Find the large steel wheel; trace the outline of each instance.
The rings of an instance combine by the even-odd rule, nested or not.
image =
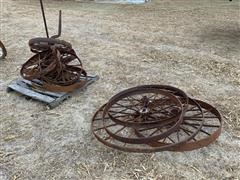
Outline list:
[[[119,93],[114,96],[96,112],[92,120],[92,131],[94,135],[99,141],[108,146],[120,150],[130,152],[143,152],[145,153],[161,151],[187,151],[192,150],[206,146],[215,141],[220,134],[222,123],[221,116],[217,109],[209,104],[202,101],[189,98],[184,92],[176,88],[170,86],[156,85],[145,85],[128,89]]]

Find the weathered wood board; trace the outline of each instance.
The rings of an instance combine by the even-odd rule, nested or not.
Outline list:
[[[82,91],[88,86],[98,80],[100,78],[96,75],[94,76],[87,76],[87,83],[82,87],[78,89],[73,92],[69,93],[63,92],[51,92],[38,89],[37,89],[32,86],[32,82],[24,79],[18,79],[13,81],[9,84],[7,88],[7,92],[15,91],[28,97],[42,102],[46,104],[51,109],[56,107],[63,101],[70,97],[75,93],[81,91]]]

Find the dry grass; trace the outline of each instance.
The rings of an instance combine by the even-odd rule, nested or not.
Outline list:
[[[1,0],[1,32],[1,39],[8,50],[8,58],[0,63],[0,131],[0,179],[78,179],[238,179],[240,175],[240,136],[239,132],[240,124],[240,66],[239,62],[240,54],[240,21],[239,1],[228,2],[227,0],[180,0],[176,1],[164,0],[157,0],[145,5],[124,5],[84,3],[65,1],[44,1],[48,4],[47,15],[51,33],[55,31],[58,9],[63,9],[63,39],[71,42],[81,58],[87,71],[91,74],[98,74],[101,79],[90,87],[84,92],[76,95],[53,110],[49,110],[40,103],[32,100],[27,100],[22,96],[13,93],[9,94],[4,91],[11,81],[19,76],[19,71],[21,66],[31,54],[27,45],[28,39],[44,34],[38,1],[23,0],[19,1],[9,0]],[[218,141],[207,147],[195,151],[180,153],[164,152],[152,154],[128,154],[109,149],[99,143],[92,137],[90,129],[90,120],[96,110],[114,94],[122,90],[140,84],[168,84],[181,88],[191,96],[211,103],[219,109],[224,118],[224,129]]]
[[[154,50],[150,50],[150,53],[144,55],[151,59],[155,62],[159,61],[162,64],[166,64],[166,66],[176,70],[177,69],[185,69],[188,73],[189,78],[191,73],[198,74],[207,78],[212,78],[218,81],[214,83],[223,82],[229,86],[235,86],[233,94],[223,95],[215,97],[213,96],[209,97],[211,102],[215,101],[221,111],[223,115],[224,120],[226,123],[227,127],[231,127],[233,129],[240,129],[240,105],[239,103],[240,99],[238,87],[240,86],[240,64],[238,63],[229,62],[227,59],[219,57],[211,57],[197,53],[190,52],[186,53],[188,56],[181,53],[172,55],[172,52],[167,53],[165,58],[163,55],[164,54],[163,50]],[[217,89],[212,93],[216,93]]]

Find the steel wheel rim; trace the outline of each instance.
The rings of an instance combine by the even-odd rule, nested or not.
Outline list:
[[[7,53],[6,49],[2,42],[0,40],[0,59],[4,59],[6,57]]]
[[[94,125],[96,121],[97,122],[102,122],[102,118],[103,108],[104,108],[106,104],[99,109],[97,111],[94,115],[92,119],[91,126],[91,130],[96,139],[105,145],[111,148],[116,149],[127,152],[138,153],[149,153],[161,151],[166,150],[172,146],[170,145],[168,145],[163,148],[164,147],[152,147],[148,145],[144,144],[138,145],[140,144],[132,144],[124,143],[120,141],[114,140],[114,142],[111,142],[110,139],[111,139],[110,135],[106,132],[104,127],[102,123],[102,125],[100,129],[98,125]],[[108,137],[101,137],[101,132],[99,136],[98,132],[100,131],[105,131],[105,135]],[[127,147],[130,145],[132,147]],[[145,146],[146,147],[141,147],[141,146]],[[122,144],[122,146],[120,145],[118,144]],[[125,146],[126,144],[126,148]]]
[[[216,140],[219,136],[221,132],[222,124],[222,119],[221,115],[218,110],[211,105],[205,102],[198,100],[194,99],[195,102],[198,103],[203,110],[204,123],[202,124],[201,129],[198,129],[198,133],[194,136],[194,138],[189,139],[184,143],[179,146],[172,147],[167,150],[172,151],[176,151],[180,152],[185,151],[189,151],[197,149],[208,146],[210,144]],[[169,144],[159,141],[154,143],[150,144],[150,146],[157,147],[165,146]],[[195,121],[199,121],[199,117],[193,117],[192,121],[197,120]],[[186,120],[187,119],[183,119],[183,124]],[[196,123],[190,123],[195,125],[196,128]]]
[[[203,110],[205,122],[204,123],[201,130],[200,131],[195,137],[196,139],[199,138],[199,140],[195,141],[189,141],[185,144],[182,146],[177,147],[171,150],[176,151],[189,151],[204,147],[208,146],[210,144],[216,140],[219,136],[221,132],[222,126],[222,117],[219,111],[211,105],[207,103],[200,100],[194,100],[200,105]],[[205,136],[199,137],[200,133]]]
[[[161,121],[169,121],[170,123],[170,120],[174,121],[179,119],[183,112],[183,107],[180,101],[172,95],[169,93],[162,90],[157,89],[153,88],[149,88],[135,87],[136,88],[131,88],[123,91],[117,94],[111,98],[104,109],[103,118],[107,113],[114,122],[123,125],[132,126],[136,127],[146,125],[159,123]],[[141,104],[143,102],[139,102],[136,104],[132,104],[131,100],[127,99],[133,95],[139,95],[140,97],[141,98],[136,101],[140,101],[142,100],[140,99],[145,97],[141,97],[141,93],[163,95],[169,98],[170,99],[163,99],[166,103],[169,103],[169,101],[176,103],[166,108],[173,108],[175,105],[179,108],[175,108],[175,110],[178,110],[177,115],[165,119],[161,118],[160,120],[150,120],[138,122],[133,122],[123,121],[113,116],[112,113],[117,114],[126,114],[126,110],[129,115],[134,116],[136,116],[135,115],[140,117],[140,119],[144,118],[149,117],[148,113],[144,114],[140,112],[143,109],[145,109],[145,106]],[[149,102],[153,99],[148,99],[149,103],[150,104],[146,105],[147,109],[149,106],[149,111],[153,110],[154,112],[154,108],[151,109],[151,106],[160,105],[165,105],[162,101],[159,102],[157,98],[156,101]],[[125,106],[127,104],[117,104],[118,102],[122,100],[127,102],[131,105]],[[135,105],[140,105],[139,109],[134,109],[130,107],[132,107],[137,106]],[[115,109],[116,108],[120,108],[120,111],[117,111],[111,110],[111,108]],[[125,112],[121,112],[121,108],[123,108]],[[113,107],[116,103],[117,107]],[[158,102],[160,104],[154,103],[158,101]],[[166,109],[162,108],[163,110],[166,111]],[[129,112],[130,109],[131,112]],[[139,111],[137,112],[134,111]]]
[[[110,99],[109,102],[102,106],[95,114],[92,120],[92,124],[91,125],[94,136],[102,143],[109,147],[128,152],[148,153],[168,150],[169,151],[189,151],[206,146],[215,141],[220,134],[222,125],[222,120],[221,115],[216,108],[205,102],[198,100],[189,98],[184,92],[174,87],[161,85],[145,85],[128,89],[117,94]],[[159,120],[146,123],[147,119],[142,120],[136,119],[140,116],[132,116],[136,111],[129,111],[132,113],[127,112],[124,118],[120,119],[120,123],[112,117],[119,117],[119,113],[125,112],[126,107],[130,104],[128,98],[126,104],[122,104],[125,109],[120,108],[115,111],[111,111],[111,107],[117,102],[121,102],[125,98],[129,96],[138,95],[133,106],[138,106],[138,111],[142,107],[147,108],[146,103],[150,107],[148,113],[152,112],[151,110],[155,111],[157,106],[151,106],[151,102],[155,102],[155,105],[165,100],[168,102],[163,106],[167,106],[172,104],[171,100],[167,99],[171,96],[165,98],[161,98],[169,94],[169,93],[179,101],[181,105],[181,115],[177,116],[179,111],[171,111],[171,107],[169,110],[172,114],[171,116],[163,112],[163,116],[159,116]],[[162,96],[156,96],[153,101],[151,93],[157,93],[157,92],[165,94]],[[135,123],[124,123],[128,121],[135,121]],[[165,109],[160,104],[160,110]],[[147,91],[151,95],[144,95]],[[178,124],[175,129],[174,123]],[[173,110],[175,110],[175,103],[174,106]]]
[[[199,132],[201,129],[204,123],[204,114],[201,107],[198,103],[198,102],[192,99],[190,99],[188,108],[189,107],[186,111],[183,117],[183,122],[182,122],[177,130],[168,136],[167,136],[163,139],[161,139],[157,141],[152,143],[148,143],[150,146],[155,147],[159,147],[168,145],[172,144],[172,145],[171,149],[175,147],[178,147],[183,145],[194,138]],[[188,122],[187,123],[188,116],[189,116],[193,117],[197,115],[198,116],[198,120],[196,124],[195,122],[195,127],[192,127],[192,124]],[[144,136],[138,131],[136,131],[136,134],[139,136]],[[169,143],[166,142],[167,138]]]

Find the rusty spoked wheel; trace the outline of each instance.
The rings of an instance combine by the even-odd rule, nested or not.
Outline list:
[[[111,98],[108,103],[104,109],[103,116],[103,123],[105,127],[106,132],[111,136],[117,140],[125,143],[140,144],[149,142],[153,142],[159,139],[163,138],[176,130],[182,121],[183,113],[183,107],[180,101],[175,97],[169,93],[165,91],[154,88],[148,88],[138,87],[125,90]],[[145,136],[143,137],[135,136],[129,136],[129,132],[134,131],[138,129],[143,127],[147,129],[144,132]],[[119,126],[121,126],[122,132],[128,132],[115,134],[116,127],[112,126],[113,123]],[[149,129],[155,128],[166,127],[161,131],[159,131],[153,134]],[[110,118],[105,120],[106,115]]]
[[[195,137],[190,140],[186,141],[188,142],[183,145],[175,148],[171,150],[175,151],[189,151],[193,150],[207,146],[216,140],[219,136],[221,132],[222,124],[222,118],[220,113],[216,108],[209,104],[205,102],[198,100],[193,100],[196,102],[201,106],[203,113],[204,118],[204,122],[201,128]],[[191,126],[196,129],[198,128],[198,125],[197,125],[200,120],[200,116],[199,115],[195,115],[195,116],[185,118],[183,122],[187,125]]]
[[[147,153],[167,150],[172,151],[187,151],[192,150],[206,146],[213,142],[220,135],[222,124],[221,116],[217,109],[205,102],[189,98],[184,92],[176,88],[170,86],[154,85],[146,85],[128,89],[119,93],[111,98],[108,103],[102,106],[95,114],[92,120],[92,132],[99,141],[108,146],[120,150],[130,152],[142,152]]]
[[[149,88],[139,86],[141,87],[131,88],[126,90],[112,97],[109,101],[106,107],[105,106],[103,117],[107,114],[113,122],[123,125],[135,127],[158,124],[159,125],[174,122],[181,120],[181,117],[183,113],[183,108],[182,104],[179,99],[167,92],[156,88]]]
[[[0,41],[0,59],[3,59],[7,56],[7,52],[5,47],[3,43]]]
[[[178,148],[180,145],[181,147],[185,145],[185,143],[192,141],[196,141],[195,137],[201,130],[204,124],[204,113],[201,107],[198,102],[192,99],[189,99],[189,102],[188,107],[183,117],[183,121],[180,125],[177,130],[172,133],[164,138],[152,143],[147,144],[153,147],[162,147],[164,150],[167,147],[168,150]],[[139,130],[135,131],[136,135],[143,138],[144,134],[142,133],[142,129],[137,129]],[[163,131],[162,128],[155,128],[150,130],[154,131],[151,133],[155,133],[159,131]]]
[[[193,103],[197,103],[201,108],[202,109],[202,113],[197,113],[186,114],[183,119],[183,122],[177,132],[171,134],[171,138],[167,137],[166,139],[157,141],[157,142],[152,143],[148,144],[153,147],[163,147],[179,141],[179,138],[176,139],[176,137],[190,137],[193,131],[198,132],[191,138],[187,138],[189,139],[185,142],[187,143],[182,143],[181,146],[176,146],[169,149],[167,150],[174,151],[189,151],[204,147],[215,141],[219,136],[221,132],[222,122],[221,114],[218,111],[218,110],[209,104],[199,100],[190,100],[192,101],[191,105]],[[190,111],[188,110],[187,112],[195,111],[197,109],[191,109]],[[204,121],[201,120],[204,119]]]
[[[114,134],[124,134],[126,138],[127,137],[131,138],[135,136],[137,139],[138,135],[137,137],[133,128],[120,125],[117,124],[111,121],[111,120],[107,115],[104,119],[106,121],[113,124],[111,124],[107,125],[103,123],[103,117],[102,119],[104,108],[107,105],[103,105],[95,114],[92,120],[91,127],[92,131],[94,135],[100,142],[109,147],[123,151],[127,152],[144,153],[148,153],[160,151],[164,150],[164,148],[160,147],[154,147],[149,145],[145,143],[141,144],[135,144],[120,141],[114,138],[106,131],[106,127],[113,127],[115,130]]]
[[[142,141],[142,144],[130,141],[125,142],[118,138],[117,139],[115,135],[124,136],[127,138],[132,139],[134,136],[136,140],[138,138],[143,138],[147,136],[153,137],[156,134],[165,132],[173,125],[169,124],[164,126],[154,127],[134,128],[120,125],[113,122],[109,116],[105,117],[104,120],[107,125],[104,124],[102,117],[103,112],[106,105],[102,106],[96,113],[93,118],[92,123],[92,129],[93,133],[98,140],[104,144],[110,147],[129,152],[135,152],[146,153],[157,152],[167,150],[172,150],[184,144],[194,138],[199,131],[202,127],[204,123],[203,113],[201,107],[196,101],[190,100],[188,108],[185,113],[185,120],[191,121],[191,117],[197,117],[199,120],[194,123],[194,127],[187,122],[183,123],[179,125],[178,129],[167,135],[163,139],[150,143],[148,140]],[[113,134],[108,134],[110,133],[105,129],[111,128]]]
[[[87,72],[83,69],[81,61],[72,48],[71,44],[65,41],[56,39],[48,38],[34,38],[29,41],[29,45],[32,52],[37,53],[28,60],[28,61],[23,64],[20,72],[22,77],[28,80],[33,81],[33,86],[38,89],[56,92],[71,92],[85,85],[87,81]]]

